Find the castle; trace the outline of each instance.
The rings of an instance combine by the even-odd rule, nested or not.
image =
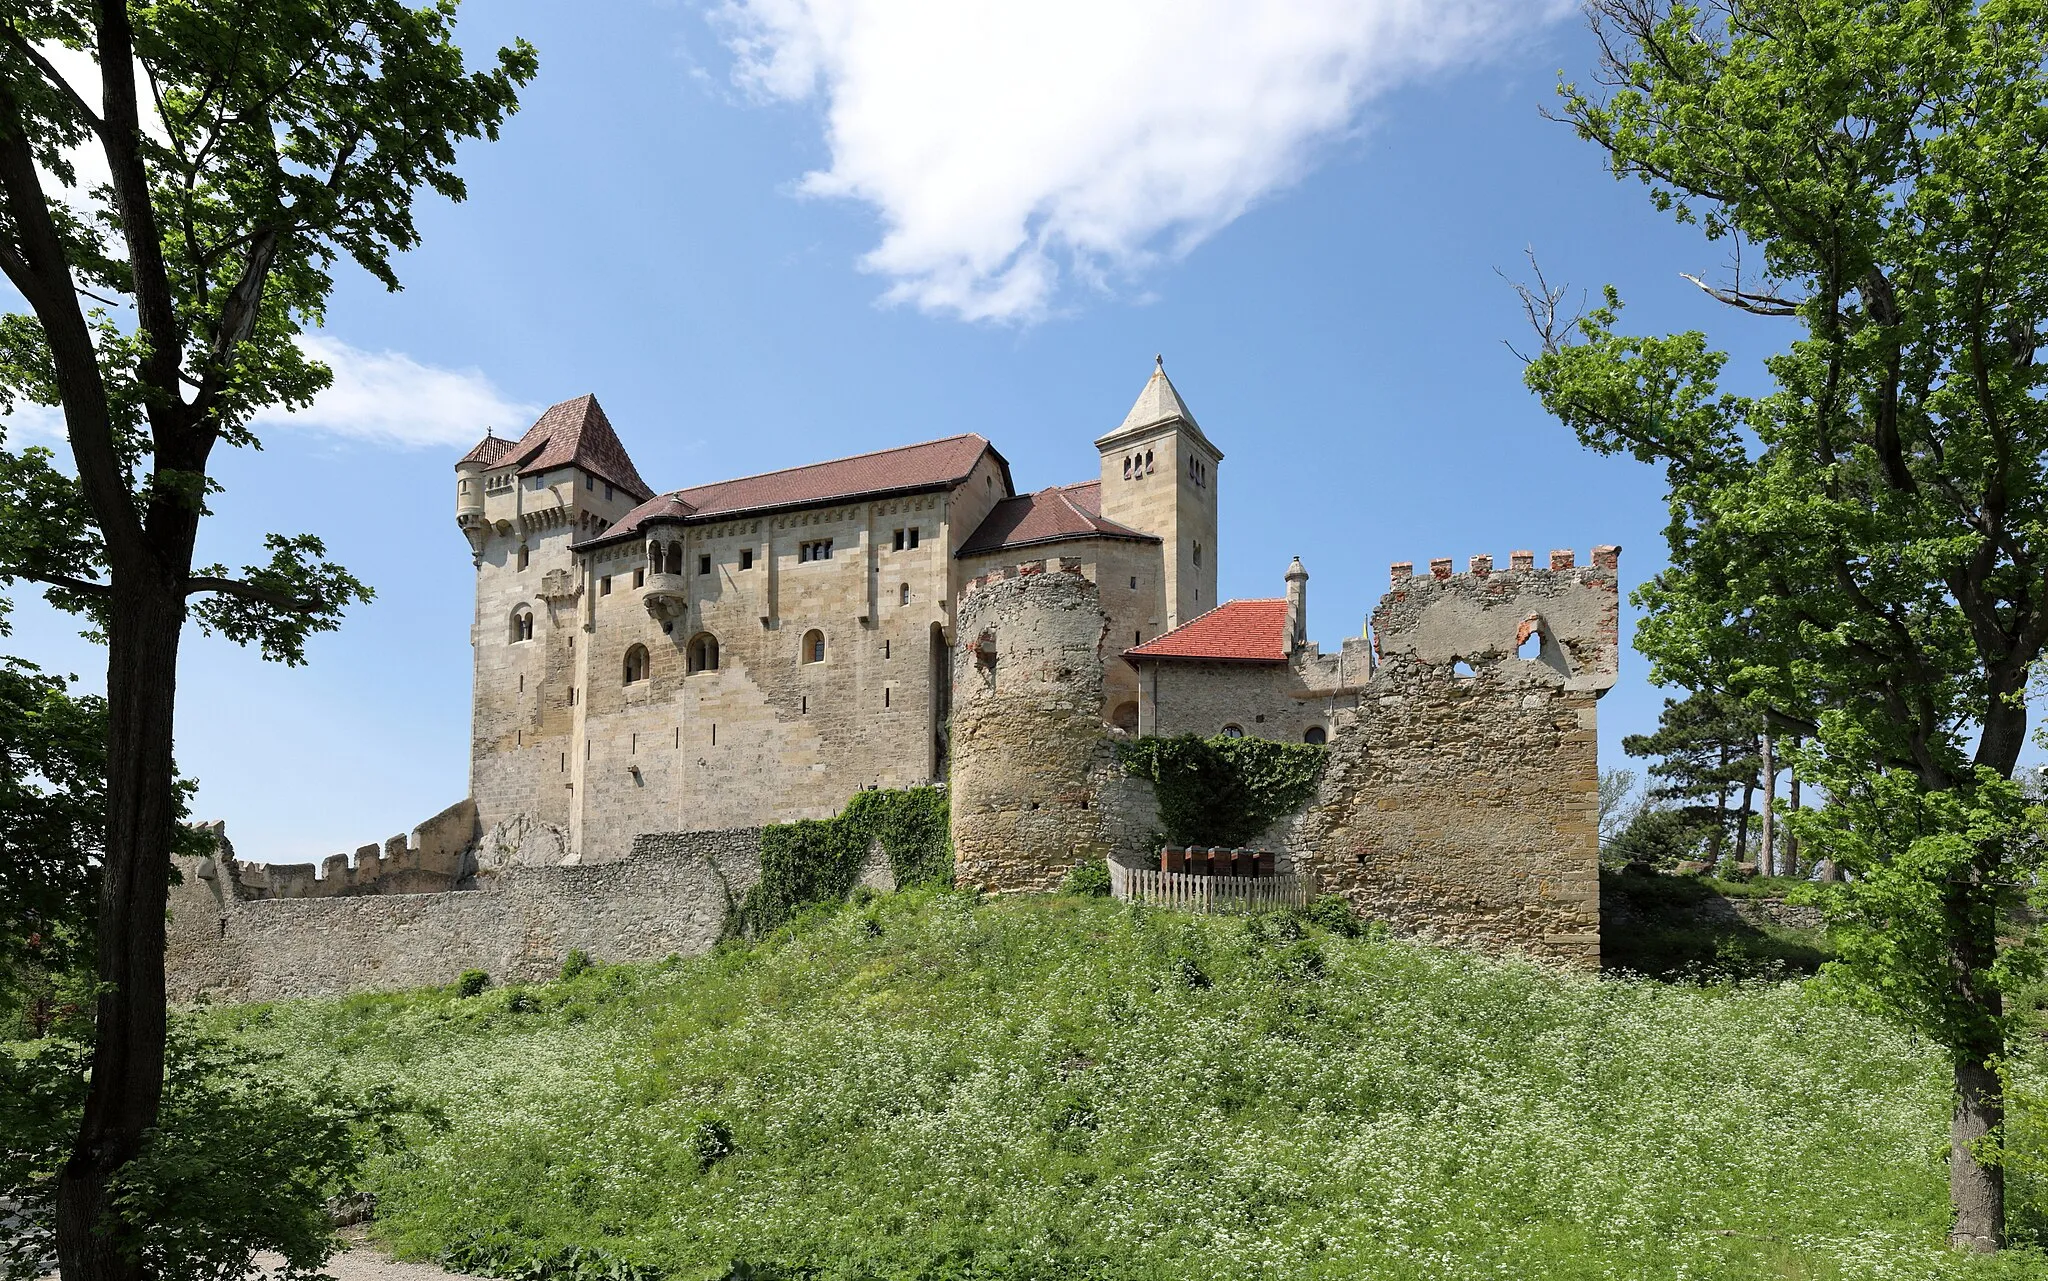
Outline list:
[[[974,433],[665,493],[646,484],[594,396],[552,405],[517,442],[488,434],[457,463],[456,515],[476,568],[470,796],[405,836],[312,865],[262,867],[222,854],[194,862],[172,900],[172,992],[257,996],[446,981],[471,964],[510,976],[544,973],[569,946],[612,958],[708,947],[734,897],[758,876],[759,826],[832,815],[862,789],[949,783],[958,879],[993,889],[1048,888],[1081,858],[1148,859],[1157,822],[1148,784],[1122,776],[1109,745],[1120,735],[1197,732],[1330,744],[1315,800],[1266,835],[1291,865],[1397,929],[1588,963],[1598,957],[1596,701],[1618,670],[1618,549],[1493,561],[1398,563],[1370,630],[1327,655],[1306,640],[1306,569],[1294,560],[1276,599],[1217,601],[1219,450],[1158,364],[1123,421],[1098,439],[1095,478],[1018,495],[1003,455]]]

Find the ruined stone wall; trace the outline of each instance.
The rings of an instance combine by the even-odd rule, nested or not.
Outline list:
[[[1077,559],[1033,562],[977,580],[960,602],[953,685],[953,767],[949,794],[957,882],[999,890],[1052,889],[1076,863],[1112,853],[1112,835],[1103,818],[1104,787],[1117,768],[1101,716],[1103,693],[1102,656],[1108,625],[1097,587],[1083,575]]]
[[[605,866],[507,867],[477,889],[425,894],[376,894],[348,897],[243,899],[236,896],[233,852],[224,845],[214,860],[180,859],[184,882],[171,892],[166,985],[173,1000],[253,1001],[442,985],[475,967],[499,981],[535,981],[554,976],[568,951],[580,948],[599,960],[648,959],[706,951],[720,934],[729,904],[759,879],[759,830],[751,829],[655,834],[639,838],[629,858]]]
[[[241,898],[304,898],[397,893],[425,893],[453,888],[469,871],[467,856],[478,835],[476,807],[466,798],[417,826],[410,835],[395,835],[383,843],[361,846],[352,857],[344,853],[329,856],[319,864],[240,863],[233,859],[204,861],[203,873],[231,877]],[[225,842],[224,824],[206,825],[218,841]]]
[[[1364,914],[1408,933],[1596,965],[1598,958],[1598,774],[1595,700],[1615,679],[1618,661],[1617,548],[1596,548],[1592,567],[1576,567],[1571,552],[1553,553],[1550,569],[1536,569],[1524,553],[1507,572],[1478,557],[1464,575],[1439,560],[1425,577],[1400,564],[1372,622],[1381,661],[1356,711],[1342,713],[1316,799],[1293,829],[1290,842],[1326,892],[1342,893]]]

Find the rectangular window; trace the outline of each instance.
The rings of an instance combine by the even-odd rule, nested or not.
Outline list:
[[[633,587],[638,588],[644,586],[645,572],[645,567],[636,567],[633,573]]]
[[[1129,582],[1130,588],[1134,590],[1138,588],[1138,579],[1135,575],[1130,577]]]
[[[545,478],[544,475],[534,475],[531,480],[531,489],[534,491],[539,491],[545,488],[544,482]]]
[[[891,642],[888,640],[884,640],[884,656],[885,660],[889,659],[891,655]]]
[[[893,550],[898,551],[906,550],[906,530],[898,527],[893,534]]]
[[[707,554],[699,556],[699,566],[698,573],[701,575],[708,575],[711,571],[711,557]]]
[[[741,550],[739,567],[742,571],[751,569],[753,562],[753,550],[749,548]]]
[[[609,595],[612,591],[612,578],[609,574],[601,577],[600,582],[600,595]]]
[[[610,501],[614,499],[614,487],[608,482],[604,487],[605,500]]]
[[[585,483],[586,491],[594,491],[595,487],[595,478],[587,473],[585,476]]]
[[[908,531],[908,548],[915,549],[919,547],[920,531],[918,527],[911,527]]]
[[[891,692],[889,688],[885,686],[884,695],[884,705],[887,710],[891,705]]]

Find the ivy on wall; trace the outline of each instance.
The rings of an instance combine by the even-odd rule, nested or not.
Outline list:
[[[1118,743],[1119,761],[1127,773],[1154,783],[1165,839],[1175,845],[1238,846],[1254,838],[1273,822],[1303,807],[1312,797],[1328,752],[1328,747],[1249,737],[1204,737],[1188,734],[1169,738],[1147,737]]]
[[[897,887],[950,881],[953,873],[947,796],[941,787],[907,789],[858,792],[835,818],[766,825],[760,836],[761,878],[728,913],[725,934],[756,939],[774,930],[808,907],[843,900],[851,891],[870,850],[877,842],[888,858]]]

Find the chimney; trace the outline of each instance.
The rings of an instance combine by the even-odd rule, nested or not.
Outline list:
[[[1306,644],[1306,586],[1309,575],[1297,556],[1292,559],[1285,576],[1287,581],[1284,633],[1287,652],[1290,656]]]

